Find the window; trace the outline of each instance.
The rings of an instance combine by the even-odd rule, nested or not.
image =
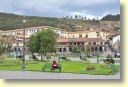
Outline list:
[[[63,48],[63,51],[66,52],[66,48]]]
[[[77,45],[80,45],[80,43],[77,43]]]
[[[84,42],[82,42],[82,45],[84,45]]]
[[[96,45],[96,42],[93,42],[93,45]]]
[[[80,39],[82,36],[82,34],[79,34]]]
[[[73,44],[76,45],[76,43]]]
[[[70,47],[69,46],[69,51],[72,52],[72,48]]]
[[[86,34],[85,38],[89,37],[88,36],[88,34]]]

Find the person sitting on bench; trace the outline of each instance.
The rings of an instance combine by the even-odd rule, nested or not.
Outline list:
[[[60,68],[57,62],[54,60],[52,64],[52,71],[55,71],[55,69],[59,69]]]

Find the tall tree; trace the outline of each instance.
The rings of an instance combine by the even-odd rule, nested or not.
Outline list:
[[[1,37],[0,38],[0,55],[1,55],[5,52],[6,52],[5,44],[5,40]]]
[[[84,20],[86,20],[86,16],[85,15]]]
[[[40,54],[41,54],[41,59],[44,59],[42,57],[44,54],[45,58],[48,52],[55,52],[56,50],[56,42],[57,34],[53,31],[49,29],[47,30],[43,30],[39,32],[35,33],[37,34],[31,35],[29,45],[30,50],[32,53],[36,52]]]
[[[75,19],[78,19],[78,15],[75,15]]]
[[[79,19],[81,19],[81,17],[83,16],[79,15]]]

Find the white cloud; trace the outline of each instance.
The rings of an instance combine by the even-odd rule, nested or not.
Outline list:
[[[104,4],[113,3],[117,1],[118,0],[87,0],[89,1],[83,0],[72,0],[74,1],[70,0],[69,0],[71,4],[72,3],[80,6],[85,6],[94,5],[98,4],[96,5],[100,4]]]
[[[115,11],[115,10],[119,10],[116,8],[116,6],[114,11],[112,11],[111,12],[111,7],[108,11],[107,7],[108,9],[110,7],[109,4],[114,4],[120,1],[118,0],[87,0],[89,1],[85,0],[0,0],[0,10],[3,12],[10,12],[18,14],[31,15],[48,16],[60,17],[68,15],[78,14],[87,16],[89,18],[93,18],[97,16],[100,16],[108,12],[113,13],[118,11]],[[98,10],[98,11],[93,7],[97,6],[95,7],[100,6],[101,6]],[[92,14],[92,9],[94,9],[94,11]],[[95,15],[98,13],[100,13],[100,15]],[[104,8],[103,9],[104,4],[106,7]],[[119,5],[118,3],[117,6]],[[114,9],[114,6],[113,7]],[[103,10],[100,10],[101,9]]]
[[[12,13],[20,15],[24,15],[25,14],[21,11],[15,11]]]

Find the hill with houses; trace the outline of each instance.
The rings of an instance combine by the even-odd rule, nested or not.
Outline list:
[[[104,31],[118,31],[120,28],[120,15],[118,14],[116,15],[107,15],[100,20],[92,19],[93,20],[88,19],[78,18],[59,18],[47,17],[31,16],[26,16],[27,22],[25,27],[30,27],[45,26],[49,26],[63,29],[71,31],[83,30],[83,29],[85,30],[89,28],[99,29],[97,28],[99,28]],[[24,27],[23,23],[22,22],[24,16],[20,15],[13,14],[7,13],[0,13],[0,30],[6,30],[19,29]]]

